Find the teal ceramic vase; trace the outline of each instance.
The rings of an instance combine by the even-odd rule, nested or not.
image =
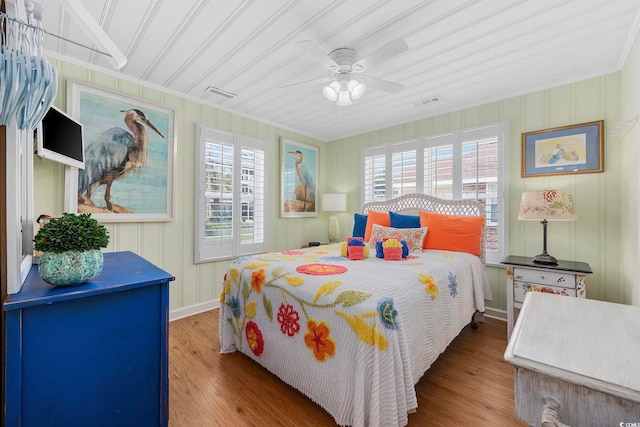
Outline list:
[[[45,252],[42,255],[39,262],[39,274],[44,281],[54,286],[70,286],[77,285],[88,282],[99,274],[103,267],[103,255],[100,249],[95,249],[86,251],[67,251],[59,253]]]

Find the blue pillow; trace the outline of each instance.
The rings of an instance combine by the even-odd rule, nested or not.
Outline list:
[[[352,237],[359,237],[364,238],[366,229],[367,220],[368,216],[363,214],[355,213],[354,216],[354,225],[352,235]]]
[[[389,212],[390,218],[390,226],[394,228],[421,228],[420,221],[420,217],[417,215],[406,215],[393,212]]]

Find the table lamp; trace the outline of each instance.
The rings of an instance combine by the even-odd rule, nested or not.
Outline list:
[[[328,231],[329,242],[333,243],[338,242],[339,236],[339,225],[337,217],[335,214],[337,212],[342,212],[346,211],[346,194],[335,193],[337,194],[323,194],[322,199],[322,211],[334,212],[329,218]]]
[[[543,252],[532,259],[535,263],[551,265],[557,265],[557,259],[547,253],[547,221],[576,221],[574,201],[572,196],[569,192],[560,190],[545,190],[547,191],[526,192],[522,193],[518,219],[521,220],[539,220],[543,226]]]

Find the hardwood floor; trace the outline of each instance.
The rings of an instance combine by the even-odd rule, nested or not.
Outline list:
[[[170,322],[170,357],[169,370],[170,392],[170,427],[229,426],[335,426],[333,419],[320,407],[245,356],[239,353],[220,355],[218,340],[218,309]],[[506,323],[487,317],[476,331],[466,327],[417,384],[418,412],[409,415],[409,426],[526,426],[514,416],[513,367],[502,359],[506,344]]]

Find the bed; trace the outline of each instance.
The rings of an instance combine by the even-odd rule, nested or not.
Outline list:
[[[460,251],[433,249],[414,251],[398,262],[377,258],[372,247],[364,260],[351,260],[343,255],[345,248],[338,243],[305,249],[262,254],[237,259],[228,267],[220,310],[220,337],[221,353],[240,351],[323,407],[340,426],[402,426],[408,424],[408,414],[418,409],[415,384],[464,327],[472,322],[475,314],[484,312],[484,301],[491,298],[484,262],[484,243],[478,255]],[[413,194],[387,201],[366,204],[362,209],[371,221],[375,213],[393,212],[413,216],[429,211],[447,215],[475,217],[484,216],[484,202],[472,200],[442,200],[427,195]]]

